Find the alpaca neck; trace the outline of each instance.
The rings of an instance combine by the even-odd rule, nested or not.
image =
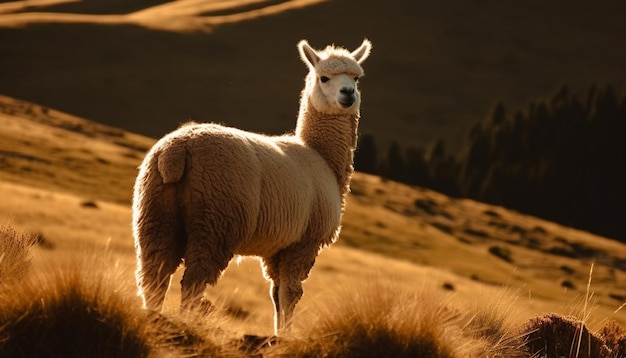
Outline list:
[[[348,193],[350,180],[353,173],[353,153],[356,147],[357,141],[357,129],[359,117],[357,113],[340,115],[334,114],[328,114],[317,111],[312,105],[308,104],[301,109],[296,130],[296,136],[300,138],[306,145],[316,150],[327,163],[334,174],[343,196]]]

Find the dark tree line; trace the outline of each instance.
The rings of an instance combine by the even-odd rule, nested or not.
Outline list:
[[[389,147],[385,156],[379,158],[379,153],[374,136],[366,134],[360,136],[358,148],[355,154],[355,168],[359,171],[379,175],[384,178],[405,183],[429,188],[446,193],[452,196],[460,195],[456,181],[458,174],[458,164],[453,156],[446,152],[444,140],[440,139],[432,143],[430,147],[424,148],[412,146],[404,150],[397,141],[393,141]]]
[[[356,169],[410,184],[431,188],[453,196],[467,197],[517,210],[568,225],[594,232],[626,242],[626,227],[624,223],[626,194],[625,154],[626,150],[626,96],[618,96],[611,86],[604,88],[591,87],[585,95],[573,95],[565,86],[550,99],[533,102],[525,109],[510,113],[502,102],[496,105],[491,116],[471,129],[467,135],[466,145],[457,156],[447,153],[444,140],[436,140],[427,149],[411,147],[405,150],[395,141],[381,158],[373,136],[365,135],[361,137],[355,160]]]

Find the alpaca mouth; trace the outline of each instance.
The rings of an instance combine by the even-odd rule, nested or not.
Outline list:
[[[356,101],[357,98],[353,91],[350,93],[342,93],[338,96],[337,101],[339,104],[343,109],[347,109],[353,106]]]
[[[354,103],[354,101],[350,101],[352,100],[348,101],[339,101],[339,105],[340,104],[342,108],[346,109],[351,107]]]

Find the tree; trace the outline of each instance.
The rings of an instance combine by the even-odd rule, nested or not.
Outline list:
[[[355,152],[354,160],[354,164],[355,170],[367,173],[374,174],[379,174],[377,159],[378,160],[377,148],[374,136],[370,134],[364,134],[359,137],[357,149]]]
[[[387,158],[387,166],[385,176],[392,180],[403,182],[406,180],[406,173],[407,169],[406,162],[402,153],[400,145],[395,139],[391,144],[388,151]]]
[[[626,198],[625,182],[626,176],[622,169],[626,164],[626,141],[622,138],[626,132],[626,97],[619,97],[612,87],[600,88],[593,86],[582,100],[564,86],[551,99],[531,102],[525,111],[517,111],[512,119],[507,118],[504,104],[498,103],[489,118],[473,127],[468,134],[467,143],[460,156],[460,168],[459,183],[465,196],[504,206],[611,237],[626,241],[626,228],[621,224],[623,203]],[[429,163],[431,170],[440,164]],[[441,151],[436,145],[433,154]]]
[[[431,144],[427,152],[426,159],[429,167],[430,187],[435,190],[454,196],[458,195],[458,175],[459,171],[458,166],[453,156],[449,156],[446,151],[445,142],[441,137]]]
[[[408,184],[421,186],[424,187],[430,187],[431,182],[428,165],[425,159],[425,149],[412,146],[405,151],[406,163],[406,179]]]
[[[495,127],[500,126],[506,121],[506,110],[503,102],[499,101],[501,102],[497,102],[492,115],[490,125],[491,126]]]

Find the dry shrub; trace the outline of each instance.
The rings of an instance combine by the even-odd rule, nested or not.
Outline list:
[[[18,284],[7,285],[0,289],[0,357],[140,357],[165,356],[182,357],[195,356],[218,357],[232,357],[243,356],[236,345],[227,343],[229,338],[221,330],[213,328],[222,324],[224,319],[220,312],[209,317],[175,314],[169,317],[144,310],[136,293],[134,274],[118,267],[115,261],[108,252],[87,253],[77,257],[67,257],[62,261],[54,261],[40,267]]]
[[[464,303],[465,308],[462,322],[463,326],[462,332],[465,344],[461,356],[474,357],[496,357],[519,358],[527,358],[531,356],[524,346],[525,340],[524,332],[520,328],[520,323],[526,320],[526,316],[517,309],[515,297],[511,291],[503,290],[494,295],[476,290],[474,299]]]
[[[168,316],[156,313],[149,313],[149,332],[153,343],[153,347],[158,356],[187,357],[216,357],[243,358],[247,356],[239,341],[231,336],[227,331],[220,327],[228,324],[224,319],[223,312],[213,312],[208,315],[185,315],[177,314]]]
[[[303,341],[308,345],[298,355],[310,357],[322,356],[335,357],[454,357],[454,342],[447,334],[445,327],[447,322],[455,318],[455,313],[449,311],[435,300],[430,299],[423,302],[420,298],[405,292],[394,291],[382,286],[365,290],[356,288],[352,295],[345,294],[342,299],[327,307],[325,312],[319,312],[318,321],[309,325],[309,332],[304,336],[314,338],[310,341]]]
[[[619,357],[626,357],[626,331],[615,321],[610,321],[599,331],[599,335],[604,339],[608,348],[612,350],[614,356]]]
[[[30,248],[36,243],[36,239],[30,235],[19,233],[14,229],[12,225],[0,225],[0,284],[22,278],[30,267]]]
[[[546,314],[541,316],[531,318],[525,328],[527,335],[527,340],[526,345],[533,356],[549,358],[571,357],[582,358],[611,358],[615,356],[607,346],[603,338],[589,331],[584,322],[573,317],[568,317],[555,314]]]
[[[150,355],[152,339],[146,329],[147,318],[134,297],[129,297],[116,290],[110,283],[114,282],[104,275],[96,275],[92,272],[86,273],[77,269],[36,275],[0,293],[0,320],[3,324],[0,328],[0,356],[13,357],[112,357],[145,357]]]
[[[310,320],[299,316],[298,321],[307,323],[299,332],[284,338],[269,352],[268,356],[311,357],[426,357],[440,358],[495,357],[528,357],[518,332],[506,330],[514,325],[502,324],[506,317],[466,311],[468,307],[454,307],[441,290],[430,288],[412,291],[390,283],[380,283],[359,287],[353,286],[337,290],[337,298],[309,313],[314,317]]]

